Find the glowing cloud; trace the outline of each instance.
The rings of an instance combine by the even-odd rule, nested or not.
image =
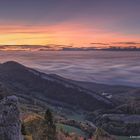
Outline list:
[[[68,21],[70,22],[63,22],[58,24],[50,25],[38,25],[34,26],[20,25],[0,25],[0,44],[7,45],[21,45],[25,44],[32,45],[37,45],[56,44],[60,44],[80,46],[88,46],[92,44],[92,45],[96,45],[98,44],[94,44],[91,42],[102,42],[97,45],[100,45],[103,43],[118,42],[123,42],[128,40],[131,41],[139,41],[139,39],[138,35],[128,35],[120,33],[116,33],[108,31],[105,29],[101,28],[96,25],[92,25],[82,22],[72,22]]]

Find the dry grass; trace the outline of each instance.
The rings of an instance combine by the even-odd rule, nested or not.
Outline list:
[[[33,136],[30,136],[26,135],[25,137],[24,135],[24,140],[33,140],[32,137]]]

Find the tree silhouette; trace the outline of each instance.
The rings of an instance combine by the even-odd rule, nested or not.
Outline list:
[[[48,108],[45,113],[44,120],[45,118],[45,125],[46,125],[45,129],[43,133],[43,137],[46,137],[47,139],[48,140],[56,140],[56,127],[54,121],[53,116],[50,110]]]
[[[53,116],[50,110],[48,108],[45,113],[44,120],[45,118],[45,122],[48,123],[46,124],[50,126],[53,125]]]

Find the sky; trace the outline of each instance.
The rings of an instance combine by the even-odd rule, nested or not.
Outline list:
[[[40,45],[53,44],[62,45],[85,46],[95,46],[97,45],[102,46],[106,46],[102,44],[116,45],[120,44],[123,46],[139,46],[140,38],[140,0],[0,0],[0,45],[21,45],[25,44],[32,45]]]

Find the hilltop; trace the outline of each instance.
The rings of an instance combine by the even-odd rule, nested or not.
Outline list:
[[[32,99],[39,100],[45,103],[46,102],[53,104],[55,104],[61,106],[69,107],[75,109],[79,108],[80,109],[92,111],[101,108],[110,108],[114,106],[115,104],[109,99],[92,91],[90,91],[71,82],[61,77],[61,78],[55,75],[52,75],[41,73],[33,69],[29,68],[26,67],[18,63],[13,61],[9,61],[0,65],[0,82],[4,84],[4,85],[18,96],[24,99],[26,98],[26,99],[30,101]]]

